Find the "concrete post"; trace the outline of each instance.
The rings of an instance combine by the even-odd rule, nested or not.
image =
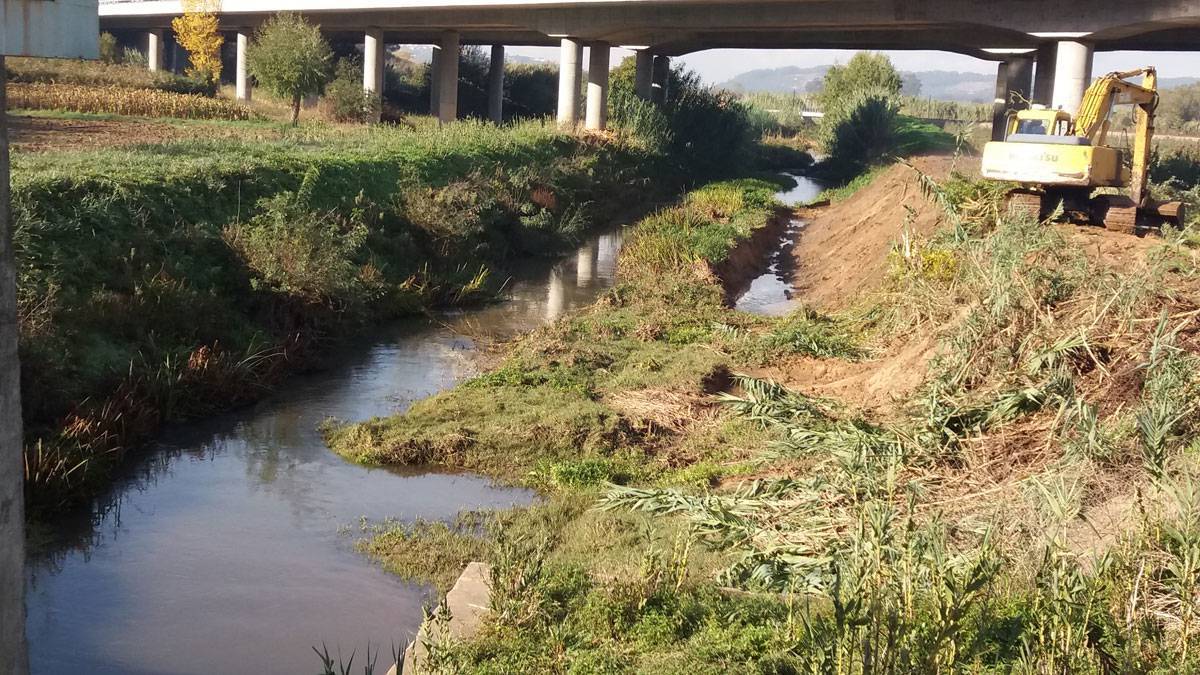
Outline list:
[[[1036,66],[1032,97],[1033,103],[1049,107],[1052,103],[1056,69],[1057,45],[1052,42],[1039,47],[1036,56]]]
[[[650,100],[651,96],[651,85],[654,56],[648,49],[641,49],[636,51],[635,58],[635,94],[640,98],[646,100]]]
[[[598,43],[590,46],[586,103],[585,129],[600,131],[606,129],[609,80],[610,52],[609,45]]]
[[[435,75],[438,80],[438,118],[442,123],[455,121],[457,116],[460,40],[458,32],[448,31],[442,35],[440,42],[441,52],[437,71]]]
[[[1057,44],[1056,70],[1052,101],[1053,106],[1067,111],[1073,114],[1077,112],[1085,91],[1092,81],[1093,49],[1091,45],[1069,41],[1064,41]]]
[[[243,102],[250,102],[252,94],[247,71],[247,52],[249,41],[249,34],[243,31],[238,31],[236,38],[236,69],[235,82],[236,100]]]
[[[652,72],[651,91],[650,101],[658,105],[662,105],[666,102],[670,68],[670,60],[668,56],[659,55],[654,57]]]
[[[1004,139],[1007,105],[1008,83],[1008,68],[1006,63],[1002,61],[997,64],[997,72],[994,90],[993,111],[991,137],[991,141],[999,141]]]
[[[1007,77],[1008,93],[1007,100],[1010,109],[1027,109],[1032,96],[1033,75],[1034,69],[1034,60],[1032,56],[1012,56],[1006,62],[1008,72]]]
[[[1033,69],[1033,58],[1028,56],[1014,56],[998,64],[993,113],[992,140],[1003,140],[1007,121],[1007,111],[1027,108],[1031,92]]]
[[[16,305],[16,266],[13,250],[13,237],[10,216],[10,160],[6,118],[0,113],[0,674],[22,675],[29,672],[25,636],[25,539],[23,437],[20,398],[20,371],[18,355],[18,325]],[[0,111],[6,110],[6,74],[4,56],[0,51]]]
[[[162,70],[163,64],[164,38],[164,31],[159,29],[147,31],[146,38],[146,56],[149,70],[154,71]]]
[[[577,40],[569,38],[562,38],[560,49],[559,80],[557,118],[559,126],[567,129],[574,128],[578,122],[578,98],[580,88],[579,84],[582,54],[582,44]]]
[[[489,119],[496,124],[500,124],[503,120],[504,77],[505,57],[505,47],[501,45],[492,45],[491,50],[491,56],[489,69],[488,90],[488,109]]]
[[[364,91],[372,95],[377,102],[381,102],[383,89],[384,75],[384,62],[386,49],[382,30],[378,28],[370,28],[365,31],[364,37],[363,66],[363,85]]]
[[[440,63],[443,55],[440,45],[433,45],[431,55],[431,60],[429,68],[430,88],[430,98],[429,109],[430,115],[437,117],[440,98],[440,88],[438,75],[440,67]]]

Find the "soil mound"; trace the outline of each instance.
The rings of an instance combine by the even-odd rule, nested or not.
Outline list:
[[[796,294],[808,305],[825,311],[845,308],[863,292],[877,287],[886,273],[888,254],[906,226],[916,233],[929,234],[941,225],[941,212],[922,195],[917,173],[904,164],[896,164],[884,170],[882,174],[848,198],[827,207],[803,210],[799,215],[809,221],[793,250],[796,261]],[[973,170],[973,160],[965,157],[930,156],[911,159],[913,167],[939,181],[948,177],[952,171],[969,172]]]

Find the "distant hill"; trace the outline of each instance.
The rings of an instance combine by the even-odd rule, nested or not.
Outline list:
[[[950,71],[902,72],[905,83],[905,93],[939,100],[986,103],[994,99],[995,76],[990,74]],[[718,85],[717,87],[737,92],[804,93],[817,91],[829,65],[812,66],[789,66],[780,68],[751,70]],[[1188,77],[1160,78],[1159,88],[1168,89],[1200,82],[1200,78]]]

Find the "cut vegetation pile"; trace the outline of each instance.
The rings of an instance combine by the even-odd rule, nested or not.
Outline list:
[[[440,530],[384,525],[363,547],[408,578],[447,578],[436,562],[482,556],[493,565],[493,615],[477,638],[436,648],[427,666],[450,672],[906,673],[917,672],[1186,672],[1200,668],[1200,498],[1196,481],[1200,391],[1200,238],[1195,228],[1149,240],[1040,224],[1004,213],[996,186],[901,166],[876,179],[903,183],[905,209],[846,225],[849,240],[891,242],[862,255],[882,273],[823,277],[835,316],[802,309],[777,320],[727,310],[714,269],[747,234],[738,221],[764,226],[771,214],[765,186],[721,184],[699,191],[682,206],[637,224],[621,262],[621,283],[596,306],[518,341],[499,368],[393,418],[330,430],[331,445],[347,456],[371,462],[436,462],[541,487],[547,499],[541,506],[470,518]],[[870,370],[898,374],[894,397],[833,397],[830,382]],[[868,212],[878,200],[869,187],[835,207]]]

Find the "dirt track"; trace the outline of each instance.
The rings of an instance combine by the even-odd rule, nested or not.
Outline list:
[[[62,119],[9,115],[10,142],[17,151],[36,152],[51,150],[102,148],[136,144],[152,143],[196,135],[196,129],[151,121]]]

